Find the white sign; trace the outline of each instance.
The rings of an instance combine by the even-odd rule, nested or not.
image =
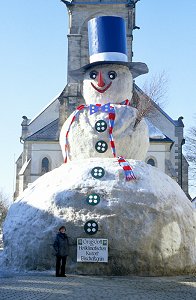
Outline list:
[[[85,238],[78,238],[77,241],[77,262],[108,262],[108,239],[103,239]]]

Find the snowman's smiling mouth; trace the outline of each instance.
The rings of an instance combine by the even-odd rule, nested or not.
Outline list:
[[[105,91],[109,89],[109,88],[112,84],[112,82],[111,82],[103,89],[101,89],[97,87],[91,82],[92,87],[98,92],[100,93],[104,93]]]

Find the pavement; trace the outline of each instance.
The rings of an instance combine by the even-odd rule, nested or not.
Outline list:
[[[168,300],[180,300],[184,299],[188,300],[192,300],[196,299],[196,276],[158,277],[149,277],[127,276],[117,277],[119,276],[85,276],[69,274],[65,278],[55,277],[54,271],[17,273],[0,270],[0,300],[40,300],[44,299],[51,300],[71,300],[75,299],[94,300],[102,299],[123,300]]]

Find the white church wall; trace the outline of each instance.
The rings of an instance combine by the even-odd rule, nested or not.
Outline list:
[[[145,160],[146,162],[151,158],[155,160],[156,166],[158,169],[165,173],[165,165],[166,153],[166,149],[165,144],[153,144],[151,143]]]
[[[31,176],[36,177],[41,175],[41,166],[42,160],[45,156],[46,157],[49,159],[50,169],[51,170],[58,167],[63,163],[63,159],[61,150],[58,142],[56,143],[40,143],[32,144],[32,148],[31,165]]]

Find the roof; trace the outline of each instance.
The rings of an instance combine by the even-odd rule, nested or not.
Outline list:
[[[56,101],[57,101],[63,92],[61,92],[56,96],[42,109],[33,119],[29,120],[29,124],[27,125],[29,125],[35,121],[40,115],[48,109],[48,107],[49,107]]]
[[[161,139],[157,138],[159,139],[154,138],[150,138],[150,142],[160,142],[164,143],[162,142],[167,143],[173,143],[173,141],[168,137],[166,135],[164,139]]]
[[[191,202],[195,202],[196,201],[196,197],[194,197],[191,201]]]
[[[59,140],[58,127],[58,123],[59,119],[56,119],[49,124],[44,127],[30,136],[29,136],[24,140],[27,141],[57,141]],[[149,137],[151,142],[164,142],[173,143],[173,142],[170,138],[166,136],[156,127],[150,122],[147,120],[146,120],[149,130]]]
[[[78,0],[80,1],[70,0],[61,0],[65,5],[69,7],[75,5],[102,5],[121,4],[119,5],[126,4],[128,6],[136,7],[135,6],[136,2],[132,2],[131,0],[126,0],[122,1],[118,0],[119,1],[113,0],[115,1],[109,1],[109,0],[102,3],[103,2],[97,1],[84,1]]]
[[[149,120],[145,118],[145,120],[147,124],[149,132],[149,138],[151,142],[161,142],[172,143],[175,142],[161,132],[156,126],[152,124]]]
[[[29,136],[24,140],[27,141],[57,141],[59,140],[58,133],[58,120],[60,119],[56,119],[49,124],[44,127],[30,136]]]

